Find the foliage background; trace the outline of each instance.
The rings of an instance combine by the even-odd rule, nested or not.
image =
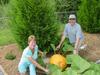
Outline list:
[[[100,32],[100,18],[99,14],[100,10],[100,0],[90,1],[92,0],[85,1],[87,0],[41,0],[43,1],[39,0],[37,1],[35,0],[9,0],[10,2],[8,3],[9,9],[6,10],[9,10],[9,14],[8,15],[10,19],[9,24],[10,22],[11,29],[14,34],[15,38],[16,39],[18,43],[21,47],[23,50],[27,45],[27,37],[32,34],[34,34],[36,36],[37,40],[37,44],[38,44],[40,49],[45,50],[49,50],[50,48],[50,44],[52,43],[56,45],[57,45],[58,42],[61,34],[63,31],[65,23],[67,23],[68,18],[69,14],[73,13],[77,15],[75,16],[78,16],[78,21],[84,31],[94,33]],[[59,39],[58,37],[59,35]]]
[[[77,14],[78,9],[79,11],[78,6],[80,5],[81,1],[82,0],[55,0],[56,2],[56,10],[57,20],[62,23],[66,23],[68,19],[69,14],[76,14],[76,15],[76,17],[77,15],[76,12]]]
[[[79,6],[79,11],[77,12],[78,16],[78,20],[82,27],[84,31],[92,33],[98,33],[99,32],[100,34],[100,13],[99,15],[100,11],[100,0],[82,0],[80,7]]]

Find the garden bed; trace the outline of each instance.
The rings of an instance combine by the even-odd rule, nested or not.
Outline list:
[[[21,56],[22,52],[20,52],[18,47],[17,44],[9,44],[11,45],[1,46],[0,47],[0,66],[1,64],[8,75],[17,75],[18,72],[17,67]],[[86,41],[84,42],[88,44],[88,46],[87,50],[83,51],[80,51],[80,55],[89,61],[91,61],[95,62],[95,61],[100,59],[100,34],[89,34],[85,33],[85,39]],[[5,59],[5,55],[8,53],[11,52],[15,55],[16,55],[16,59],[12,60],[9,60]],[[43,72],[42,70],[41,72]]]

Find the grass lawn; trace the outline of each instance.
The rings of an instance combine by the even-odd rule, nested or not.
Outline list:
[[[3,45],[12,44],[10,43],[15,43],[15,39],[14,39],[12,34],[9,28],[4,28],[6,29],[0,29],[0,46]]]
[[[7,17],[5,13],[6,13],[5,10],[6,12],[6,7],[0,6],[0,11],[1,9],[0,14],[0,46],[9,44],[14,43],[15,43],[15,40],[10,30],[9,24],[7,22],[8,19],[4,18]],[[4,10],[4,8],[5,8],[5,9]]]

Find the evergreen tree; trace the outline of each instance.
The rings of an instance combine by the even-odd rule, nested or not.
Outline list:
[[[50,49],[50,44],[52,43],[56,43],[57,41],[57,32],[58,28],[57,30],[58,25],[57,27],[54,11],[55,13],[55,1],[53,0],[11,0],[10,5],[9,7],[11,8],[10,15],[10,17],[12,17],[10,21],[11,26],[12,30],[15,35],[15,37],[18,43],[22,48],[22,49],[26,47],[27,45],[27,39],[29,35],[34,34],[36,37],[37,43],[40,49],[45,50]]]

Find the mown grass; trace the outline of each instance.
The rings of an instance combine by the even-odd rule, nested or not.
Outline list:
[[[12,33],[10,29],[10,27],[7,21],[8,19],[6,15],[7,12],[6,7],[7,6],[0,6],[0,46],[9,44],[14,43],[15,43],[15,40]]]
[[[0,32],[0,46],[3,45],[12,44],[10,43],[15,43],[15,40],[9,28],[4,28],[6,29],[1,29]]]

